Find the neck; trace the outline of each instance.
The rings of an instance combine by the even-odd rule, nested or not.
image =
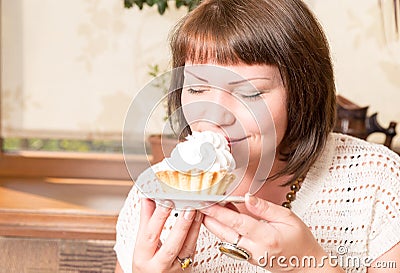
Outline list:
[[[263,199],[274,203],[279,205],[286,201],[286,195],[289,190],[290,190],[290,186],[282,186],[282,184],[284,184],[292,177],[288,176],[284,176],[276,179],[275,180],[266,182],[262,188],[257,192],[256,196]]]
[[[246,170],[242,169],[236,169],[235,174],[241,181],[240,183],[233,192],[232,195],[238,195],[242,196],[249,191],[251,184],[253,183],[253,189],[258,189],[257,192],[251,192],[258,197],[265,200],[272,202],[279,205],[286,200],[286,195],[290,188],[289,186],[282,187],[281,185],[287,182],[291,177],[289,176],[283,176],[271,181],[259,180],[254,179],[257,169],[256,167],[247,166]],[[275,174],[284,167],[285,162],[279,161],[275,161],[273,165],[270,173],[270,177]],[[247,213],[246,208],[244,204],[235,204],[236,208],[241,212]]]

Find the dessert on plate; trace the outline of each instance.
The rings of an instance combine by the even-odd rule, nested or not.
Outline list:
[[[172,152],[170,158],[166,158],[161,162],[151,167],[155,174],[162,184],[162,188],[165,193],[176,193],[216,195],[223,195],[234,180],[235,176],[232,172],[235,168],[235,162],[230,150],[228,143],[224,136],[210,131],[196,132],[191,135],[187,136],[185,141],[178,143]]]

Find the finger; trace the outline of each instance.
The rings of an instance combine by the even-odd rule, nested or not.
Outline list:
[[[189,257],[193,258],[196,248],[198,235],[199,235],[200,228],[203,220],[203,216],[204,216],[200,211],[196,211],[195,219],[190,228],[188,234],[186,238],[179,254],[179,257],[182,258]]]
[[[296,218],[292,212],[288,209],[281,206],[256,197],[246,192],[245,199],[245,204],[248,210],[253,214],[271,223],[271,224],[276,223],[293,224],[296,222]]]
[[[208,231],[209,231],[219,238],[222,241],[228,242],[235,243],[238,237],[238,233],[236,231],[229,227],[221,223],[214,218],[209,216],[205,216],[203,220],[203,222]]]
[[[262,243],[265,239],[264,238],[267,233],[259,233],[257,240],[253,240],[249,238],[244,236],[240,236],[237,232],[230,228],[220,223],[214,218],[205,215],[203,222],[207,229],[219,238],[222,242],[226,242],[232,244],[236,244],[238,248],[242,248],[253,257],[257,257],[263,254],[258,244]],[[248,262],[255,264],[255,260],[253,258]]]
[[[229,227],[238,233],[244,236],[251,236],[252,232],[256,229],[259,223],[259,221],[248,215],[239,213],[231,209],[218,205],[214,205],[209,207],[208,207],[201,210],[204,214],[210,217],[214,218],[222,224]]]
[[[136,254],[139,256],[138,258],[146,260],[152,258],[157,250],[159,243],[159,239],[165,223],[169,216],[171,212],[173,204],[169,201],[165,201],[164,204],[157,205],[157,206],[148,221],[137,236],[136,246],[140,247],[140,251]],[[145,215],[144,218],[146,220],[147,215]],[[144,212],[147,213],[147,211]]]
[[[140,220],[139,227],[139,233],[143,227],[146,226],[154,211],[156,207],[154,201],[150,200],[152,199],[145,198],[141,198]]]
[[[238,239],[238,234],[242,235],[241,241],[248,241],[247,247],[251,242],[260,243],[260,239],[267,244],[272,244],[278,236],[278,232],[276,227],[269,223],[260,221],[245,214],[241,214],[228,208],[215,205],[203,210],[207,216],[206,216],[203,221],[208,230],[213,233],[223,241],[234,243]]]
[[[194,219],[195,214],[195,210],[191,209],[187,209],[181,213],[171,231],[167,239],[159,250],[154,257],[157,260],[162,264],[171,264],[176,260],[178,255],[182,248],[191,226]]]

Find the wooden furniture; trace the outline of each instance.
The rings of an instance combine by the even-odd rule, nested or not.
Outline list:
[[[55,239],[13,237],[0,237],[0,272],[3,273],[98,273],[114,273],[116,262],[116,257],[113,249],[114,241],[104,240],[81,240]]]
[[[61,178],[46,177],[42,178],[24,178],[0,177],[0,272],[14,273],[25,272],[50,272],[54,273],[79,272],[113,272],[116,260],[113,248],[115,241],[115,227],[119,211],[127,195],[133,184],[132,180],[113,180]]]
[[[0,179],[0,236],[16,236],[50,238],[81,239],[100,239],[113,240],[115,236],[115,225],[118,213],[132,185],[132,181],[77,179],[47,178],[40,179],[16,178],[1,178]]]
[[[153,135],[149,136],[148,141],[150,145],[152,157],[151,164],[153,164],[157,163],[161,161],[166,157],[169,157],[174,147],[177,145],[178,141],[176,138],[170,135]]]
[[[336,123],[334,131],[358,137],[362,139],[366,139],[369,135],[376,132],[385,134],[385,138],[384,145],[390,148],[392,143],[393,138],[396,134],[396,124],[398,123],[391,121],[387,129],[380,125],[377,119],[377,113],[372,114],[371,116],[367,116],[368,106],[362,107],[339,95],[337,97],[337,116]]]

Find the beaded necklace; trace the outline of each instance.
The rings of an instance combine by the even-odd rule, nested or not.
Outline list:
[[[286,195],[286,201],[283,202],[282,205],[284,207],[291,209],[291,202],[295,200],[296,198],[296,193],[300,190],[301,186],[301,182],[304,180],[304,176],[301,176],[295,180],[290,186],[290,190]]]

